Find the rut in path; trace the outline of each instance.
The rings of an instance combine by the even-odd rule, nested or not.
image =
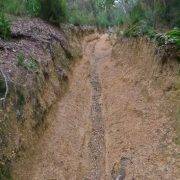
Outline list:
[[[102,91],[101,87],[101,83],[100,83],[98,70],[97,66],[98,66],[99,57],[96,57],[95,52],[94,53],[95,49],[96,43],[93,48],[93,51],[92,56],[90,60],[91,68],[90,81],[92,88],[92,102],[90,118],[92,123],[92,129],[91,136],[89,144],[91,161],[92,165],[92,169],[90,173],[90,179],[101,179],[103,173],[104,175],[105,173],[105,168],[104,170],[105,164],[105,132],[104,121],[102,113],[101,90]]]

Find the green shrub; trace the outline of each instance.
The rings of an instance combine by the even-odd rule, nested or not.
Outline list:
[[[92,14],[83,12],[84,11],[80,11],[77,9],[73,9],[70,13],[68,17],[68,19],[69,23],[77,25],[94,24],[95,22],[94,23],[94,18]]]
[[[166,17],[167,21],[170,26],[170,27],[174,28],[172,27],[176,27],[180,28],[180,9],[179,11],[180,7],[180,1],[178,0],[172,0],[168,2],[169,6],[167,6],[166,11]]]
[[[170,44],[174,44],[179,50],[180,48],[180,30],[178,29],[174,29],[166,33],[158,33],[156,34],[154,40],[155,38],[155,40],[158,44],[160,46]]]
[[[100,27],[108,27],[110,25],[110,21],[109,23],[108,18],[106,12],[102,12],[104,11],[100,12],[99,13],[97,17],[97,23],[96,24]]]
[[[26,10],[25,1],[23,0],[2,0],[2,5],[1,9],[2,7],[1,12],[2,10],[6,13],[16,15],[22,15],[26,14]]]
[[[62,22],[66,21],[67,15],[67,7],[66,0],[40,0],[40,17],[44,19],[53,23],[58,24],[61,22]]]
[[[0,15],[0,37],[4,39],[6,39],[10,38],[11,32],[10,27],[10,23],[4,15],[2,12]]]
[[[124,31],[123,35],[127,37],[136,37],[140,36],[147,35],[150,37],[154,36],[154,31],[152,27],[148,25],[148,23],[147,22],[142,20],[142,21],[139,22],[135,24],[131,25],[129,25],[129,27]]]
[[[0,0],[0,11],[8,14],[19,15],[23,16],[21,15],[39,16],[44,19],[53,23],[57,24],[66,20],[67,16],[67,7],[66,0]]]
[[[176,28],[172,30],[165,34],[169,37],[168,38],[172,40],[175,45],[179,48],[180,48],[180,29]]]
[[[40,0],[27,0],[26,3],[26,9],[28,14],[32,16],[38,16],[40,12]]]
[[[145,12],[140,3],[138,2],[130,12],[129,15],[129,23],[131,24],[135,24],[144,19],[145,19]]]

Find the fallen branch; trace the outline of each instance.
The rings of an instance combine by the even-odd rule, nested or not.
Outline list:
[[[2,69],[0,69],[0,71],[5,81],[6,89],[6,91],[4,97],[0,99],[0,101],[5,101],[8,94],[9,90],[7,79],[7,78]]]

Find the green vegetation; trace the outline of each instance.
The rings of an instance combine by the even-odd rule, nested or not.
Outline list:
[[[31,56],[28,61],[29,62],[25,63],[25,67],[30,71],[36,71],[38,68],[38,63],[36,59]]]
[[[1,13],[0,16],[0,37],[4,39],[6,39],[10,38],[11,31],[10,28],[10,23],[9,22],[3,13]]]
[[[44,19],[53,23],[58,24],[58,23],[66,21],[67,13],[67,7],[66,0],[52,0],[54,1],[48,0],[40,0],[40,11],[39,13],[40,17]]]
[[[156,29],[156,28],[167,27],[171,28],[175,27],[180,27],[180,14],[179,10],[180,6],[180,0],[170,0],[172,1],[164,0],[114,0],[86,0],[88,1],[79,0],[73,1],[75,0],[29,0],[1,0],[0,4],[0,8],[2,12],[15,15],[23,15],[38,16],[46,20],[56,24],[67,21],[74,24],[90,24],[99,26],[106,27],[114,25],[120,25],[123,23],[127,24],[130,26],[140,22],[141,21],[146,21],[148,25]]]
[[[24,54],[23,53],[19,53],[17,57],[18,61],[18,66],[24,66],[25,60]]]
[[[128,1],[130,6],[131,3],[131,7],[127,12],[124,21],[127,27],[126,28],[123,33],[124,36],[129,37],[134,37],[143,36],[145,35],[154,40],[160,46],[168,44],[175,44],[178,49],[180,46],[180,15],[179,11],[180,5],[180,1],[178,0],[172,0],[171,2],[164,0],[153,1],[149,0],[150,1],[144,0],[140,1],[136,0],[138,1]],[[166,29],[173,29],[166,33],[160,33],[158,32],[162,32]]]
[[[122,23],[124,14],[119,9],[119,7],[115,5],[113,0],[96,0],[80,1],[82,0],[77,1],[67,0],[69,1],[63,0],[8,0],[1,0],[0,5],[0,10],[4,13],[15,15],[20,15],[33,16],[40,17],[52,23],[57,24],[64,22],[68,22],[77,25],[85,25],[83,24],[91,25],[95,25],[103,27],[107,27],[113,25],[118,25]]]
[[[27,14],[33,16],[38,16],[40,11],[41,5],[40,6],[40,1],[38,0],[29,0],[31,1],[26,1],[26,2],[25,6],[26,4],[25,9]]]
[[[37,0],[0,0],[0,9],[4,14],[23,15],[29,16],[38,17],[57,25],[62,22],[66,22],[71,23],[77,25],[97,25],[95,26],[106,28],[110,26],[114,26],[126,27],[124,35],[128,37],[135,37],[144,35],[148,35],[150,38],[154,38],[156,35],[156,30],[160,31],[165,29],[169,29],[180,28],[180,1],[178,0],[114,0],[85,0],[87,1],[79,0]],[[9,26],[8,22],[5,18],[1,18],[6,28],[1,32],[3,30],[0,30],[1,37],[7,37],[9,33]],[[179,36],[177,36],[173,38],[177,45]],[[169,34],[165,35],[171,38],[172,35]]]
[[[127,15],[127,20],[130,26],[131,25],[132,25],[139,22],[139,21],[143,20],[147,22],[149,26],[153,27],[154,29],[171,28],[176,27],[180,27],[180,14],[179,10],[180,6],[180,1],[178,0],[173,0],[169,2],[168,0],[143,0],[141,0],[136,1],[132,1],[135,2],[131,4],[133,4],[132,7]]]
[[[0,179],[3,180],[12,180],[12,177],[11,177],[9,165],[4,165],[2,168],[0,165]]]
[[[38,16],[40,9],[40,0],[1,0],[0,5],[0,10],[5,13],[15,15],[19,15],[19,16],[23,15]]]
[[[36,59],[31,56],[30,57],[26,62],[26,60],[24,55],[21,51],[17,56],[18,62],[18,66],[20,66],[30,71],[36,71],[38,68],[38,63]]]
[[[56,24],[66,21],[67,13],[67,7],[66,0],[23,0],[1,0],[0,5],[0,11],[4,13],[15,15],[22,15],[40,17],[46,20]]]
[[[80,11],[77,9],[72,9],[72,10],[69,16],[68,15],[68,19],[69,23],[76,25],[88,25],[96,23],[94,21],[94,17],[92,13],[87,14],[82,11]]]
[[[176,45],[176,46],[179,50],[180,46],[180,30],[176,28],[177,29],[174,29],[166,33],[156,33],[154,37],[153,37],[156,42],[157,42],[159,46],[170,44],[172,44]]]
[[[170,39],[175,43],[178,48],[180,48],[180,29],[176,28],[172,30],[166,33],[166,34],[168,37]]]
[[[21,15],[25,14],[25,4],[23,0],[1,0],[0,5],[1,9],[1,13],[2,12],[15,15]]]
[[[95,25],[99,27],[107,27],[109,26],[122,24],[123,15],[118,6],[115,6],[115,1],[111,0],[95,0],[83,1],[79,0],[79,1],[72,2],[74,1],[69,1],[68,6],[68,18],[69,22],[75,24],[80,25],[82,24]]]

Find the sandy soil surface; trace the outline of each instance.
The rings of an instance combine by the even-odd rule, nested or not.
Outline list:
[[[116,60],[111,57],[112,47],[108,39],[108,35],[105,34],[93,39],[89,38],[84,45],[84,58],[75,65],[71,79],[69,89],[65,96],[60,100],[47,117],[47,121],[49,125],[39,143],[16,164],[13,170],[13,175],[15,180],[95,180],[108,180],[115,179],[119,180],[124,179],[131,180],[135,179],[140,180],[146,180],[150,179],[154,180],[165,179],[169,180],[177,179],[174,175],[175,171],[174,166],[174,160],[167,155],[164,150],[164,146],[170,142],[172,137],[172,130],[170,124],[168,124],[169,116],[165,107],[166,103],[159,91],[153,93],[149,101],[144,95],[145,91],[133,78],[133,71],[129,64],[125,64],[126,60],[120,60],[121,68]]]

